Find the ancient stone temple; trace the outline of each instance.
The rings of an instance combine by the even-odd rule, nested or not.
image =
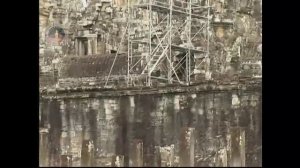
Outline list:
[[[40,0],[40,49],[39,65],[40,69],[39,140],[39,166],[54,167],[149,167],[227,167],[236,166],[241,167],[262,166],[262,95],[261,91],[262,69],[262,21],[261,0]]]

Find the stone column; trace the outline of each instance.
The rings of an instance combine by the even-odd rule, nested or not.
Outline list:
[[[230,158],[229,165],[231,167],[245,167],[245,132],[242,128],[238,127],[234,127],[230,129],[231,135],[230,134],[231,143]]]
[[[153,163],[154,167],[161,167],[161,159],[160,146],[155,146],[154,155],[154,165]]]
[[[195,128],[193,128],[185,127],[181,129],[179,147],[179,163],[182,168],[182,166],[187,167],[193,167],[194,165],[194,154],[195,138],[194,134],[195,130]]]
[[[174,167],[175,151],[174,144],[171,144],[173,145],[162,147],[160,147],[160,151],[161,165],[163,167]]]
[[[245,143],[245,131],[244,129],[240,129],[240,146],[241,150],[240,148],[241,158],[241,165],[242,167],[246,167],[246,158]]]
[[[66,108],[67,110],[67,105],[65,101],[63,100],[60,101],[60,106],[61,122],[62,124],[60,142],[61,149],[61,153],[62,155],[66,155],[70,153],[71,145],[70,137],[69,126],[69,122],[67,113]]]
[[[223,149],[222,149],[218,151],[216,161],[217,159],[216,164],[215,166],[218,167],[229,167],[227,166],[228,164],[227,153],[227,149],[225,148]]]
[[[88,55],[92,55],[92,42],[91,38],[88,38]]]
[[[95,148],[93,139],[91,137],[91,129],[90,120],[88,114],[90,109],[88,107],[87,102],[86,100],[84,105],[83,103],[81,107],[82,109],[83,114],[82,117],[82,128],[83,126],[82,135],[82,139],[81,158],[81,166],[85,167],[88,166],[93,166],[94,164],[94,158]]]
[[[83,55],[83,45],[81,40],[78,40],[78,46],[79,44],[78,51],[78,55],[81,56]]]
[[[81,166],[83,167],[90,166],[94,166],[94,146],[93,141],[89,140],[83,140],[82,144],[81,155]]]
[[[79,55],[79,50],[78,46],[79,48],[78,43],[78,39],[76,37],[75,42],[75,55],[79,56],[77,55]]]
[[[40,136],[39,141],[39,166],[43,167],[45,166],[49,166],[48,161],[49,161],[48,158],[49,156],[48,152],[49,154],[48,145],[49,141],[48,140],[48,129],[44,128],[45,129],[40,129],[39,136]]]
[[[61,155],[61,167],[72,167],[72,155]]]
[[[112,161],[112,165],[111,163],[112,167],[124,167],[124,156],[122,155],[116,155],[118,156],[113,156]]]
[[[60,142],[62,126],[61,115],[60,110],[60,106],[58,101],[56,100],[51,100],[50,104],[49,105],[49,121],[50,125],[49,134],[49,159],[49,166],[54,167],[60,166],[60,151],[61,149]]]
[[[94,48],[93,52],[94,50],[93,54],[98,54],[97,50],[98,52],[97,45],[98,45],[97,42],[97,38],[98,37],[94,38],[93,42],[94,40]]]
[[[143,167],[143,144],[142,140],[138,139],[135,139],[133,142],[133,155],[131,159],[132,159],[132,166],[135,167]]]
[[[49,15],[48,16],[42,15],[40,13],[39,17],[40,25],[39,24],[40,28],[40,43],[43,42],[45,42],[46,39],[45,38],[47,23],[47,22]]]

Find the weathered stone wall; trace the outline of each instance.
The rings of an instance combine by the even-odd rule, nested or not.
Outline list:
[[[52,66],[39,66],[39,83],[40,89],[42,89],[46,88],[50,86],[54,86],[57,83],[58,79],[58,71]]]
[[[212,9],[211,14],[211,24],[209,33],[210,39],[210,57],[205,60],[205,64],[198,69],[194,82],[213,83],[211,84],[187,86],[183,92],[177,85],[149,88],[141,94],[135,94],[146,88],[136,87],[144,84],[143,77],[136,79],[131,89],[126,84],[126,80],[117,78],[118,83],[108,84],[116,90],[105,90],[103,86],[115,56],[114,51],[124,55],[127,49],[126,37],[121,42],[127,23],[127,4],[125,0],[43,0],[40,4],[40,87],[41,94],[40,109],[40,166],[182,166],[261,166],[261,89],[245,89],[242,83],[247,80],[254,81],[256,77],[261,77],[261,61],[262,55],[261,32],[261,0],[211,0]],[[81,38],[86,35],[96,35],[96,55],[90,55],[78,56],[75,51],[75,38]],[[48,43],[46,39],[48,29],[54,26],[62,27],[66,35],[61,44],[52,45]],[[119,55],[111,75],[111,79],[121,74],[125,78],[127,71],[127,59],[123,56]],[[132,28],[130,34],[142,38],[148,30],[147,26],[137,22],[137,26]],[[148,13],[139,9],[134,9],[137,18],[148,18]],[[195,38],[194,43],[201,46],[206,44],[204,39]],[[143,51],[142,45],[132,46],[138,53]],[[152,15],[155,21],[162,19],[155,11]],[[211,76],[211,81],[204,81],[207,70]],[[176,37],[175,41],[179,44],[185,40]],[[204,6],[205,1],[194,1]],[[140,73],[140,67],[132,71]],[[183,19],[173,26],[179,26]],[[131,0],[130,3],[137,3],[137,0]],[[257,84],[248,84],[251,88]],[[207,91],[197,92],[202,89]]]
[[[40,145],[42,145],[40,149],[40,164],[46,166],[59,166],[63,164],[71,164],[75,166],[104,166],[117,165],[134,166],[138,165],[149,166],[233,166],[261,166],[261,90],[233,90],[228,91],[202,92],[198,93],[139,95],[128,96],[74,99],[66,97],[62,99],[41,99],[40,104]],[[69,162],[64,159],[67,155]]]
[[[40,2],[40,66],[48,66],[60,61],[59,66],[64,66],[64,60],[77,56],[75,51],[76,45],[76,38],[88,35],[95,35],[97,42],[94,47],[98,56],[104,56],[112,52],[127,53],[127,38],[126,31],[128,13],[126,0],[92,0],[88,1],[74,0],[62,0],[58,1],[44,0]],[[237,78],[254,78],[262,76],[261,69],[262,48],[261,27],[261,0],[211,0],[211,4],[212,8],[211,13],[210,29],[208,34],[210,37],[209,58],[204,60],[198,59],[193,60],[198,64],[203,61],[204,65],[194,69],[195,76],[190,79],[195,82],[206,80],[205,75],[212,76],[206,79],[215,80],[233,80]],[[129,35],[137,37],[145,37],[149,29],[145,22],[148,18],[149,13],[138,8],[133,8],[134,15],[132,19],[136,22],[135,26],[130,28]],[[63,28],[66,34],[62,43],[58,45],[48,44],[46,38],[48,29],[53,26],[57,26]],[[147,49],[142,45],[133,45],[133,50],[137,52],[136,55],[143,55]],[[207,42],[198,36],[192,41],[195,46],[205,47]],[[93,60],[94,64],[86,64],[81,68],[81,72],[93,70],[97,63]],[[164,16],[154,12],[152,12],[154,26],[158,20],[162,20]],[[179,45],[185,40],[175,34],[173,41]],[[78,75],[86,77],[89,76],[97,77],[101,72],[97,73],[91,73],[84,75]],[[76,78],[76,75],[60,76],[59,78]],[[174,23],[174,27],[180,26],[184,19]],[[204,5],[205,1],[195,0],[194,3]],[[121,65],[115,65],[114,68],[122,69]],[[135,4],[137,1],[130,0],[130,4]],[[111,62],[108,62],[107,67],[113,66]],[[140,70],[132,70],[139,75]],[[75,69],[72,74],[80,74]],[[165,30],[162,24],[158,29]],[[81,66],[77,65],[70,65],[77,68]],[[123,66],[127,66],[127,62],[123,62]],[[105,72],[102,73],[101,76],[106,76]],[[204,31],[204,38],[206,36]]]

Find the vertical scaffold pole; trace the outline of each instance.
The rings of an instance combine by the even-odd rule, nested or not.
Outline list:
[[[128,46],[127,51],[128,49],[127,54],[127,87],[129,87],[130,83],[130,12],[129,1],[131,0],[127,0],[127,21],[128,25],[127,34],[127,48]]]
[[[192,12],[192,5],[191,7],[192,1],[190,0],[189,3],[189,11],[190,13],[189,18],[190,22],[189,29],[189,40],[190,44],[189,51],[189,73],[188,84],[190,85],[191,78],[190,80],[191,74],[191,52],[190,50],[193,45],[192,46],[191,36],[191,32],[192,26],[191,28],[192,24],[192,16],[191,18]]]
[[[168,71],[168,83],[171,84],[172,82],[172,65],[173,67],[172,62],[172,46],[171,48],[172,44],[172,10],[173,0],[169,0],[169,4],[170,8],[168,9],[170,9],[168,27],[169,25],[169,59],[170,61]]]
[[[207,16],[207,59],[209,59],[209,63],[207,65],[207,71],[210,71],[210,55],[209,57],[210,51],[209,52],[210,44],[210,38],[209,34],[210,28],[210,0],[207,0],[208,13]]]

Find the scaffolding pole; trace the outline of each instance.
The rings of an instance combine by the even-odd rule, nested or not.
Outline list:
[[[192,3],[192,0],[185,1],[183,0],[170,0],[166,1],[158,0],[146,0],[140,1],[136,4],[129,4],[129,0],[128,1],[128,43],[128,71],[127,76],[129,85],[132,81],[133,76],[142,78],[146,77],[146,86],[152,86],[152,79],[164,79],[169,84],[176,82],[183,84],[190,85],[192,72],[192,64],[196,68],[200,66],[196,62],[192,63],[195,53],[205,53],[205,57],[209,58],[209,27],[210,11],[209,0],[205,6],[201,6],[198,4]],[[148,25],[148,32],[144,33],[147,36],[138,37],[131,37],[130,32],[140,25],[141,27],[144,23]],[[132,15],[133,11],[129,11],[139,9],[146,10],[149,17],[138,22],[138,18],[133,18]],[[164,19],[157,23],[153,22],[154,17],[154,12],[164,15],[168,18],[166,22]],[[194,47],[192,40],[197,37],[197,40],[206,38],[206,46],[198,46]],[[139,47],[144,46],[142,49],[138,49],[141,53],[136,53],[131,46],[134,44]],[[193,29],[192,28],[192,24],[194,19],[198,19],[194,23],[202,25]],[[178,38],[185,41],[185,44],[178,45]],[[207,10],[207,16],[202,15],[200,10]],[[136,59],[132,62],[134,55],[140,59]],[[186,37],[186,41],[182,39],[182,34]],[[135,26],[130,26],[131,22],[135,24]],[[200,37],[206,33],[206,37]],[[177,57],[179,53],[184,55]],[[182,31],[181,27],[186,27]],[[137,32],[132,35],[137,36]],[[198,13],[194,12],[198,9]],[[172,58],[176,56],[176,59]]]
[[[149,55],[147,54],[148,59],[147,60],[147,61],[153,57],[151,54],[152,52],[151,48],[152,50],[151,40],[152,42],[151,38],[152,40],[152,33],[151,33],[152,31],[151,26],[152,28],[152,7],[151,0],[149,2],[149,23],[148,21],[149,25]],[[147,86],[151,86],[152,85],[151,76],[152,71],[150,71],[151,67],[151,61],[150,63],[150,67],[148,64],[148,75]]]
[[[130,80],[131,80],[130,77],[130,29],[131,31],[130,26],[130,24],[128,24],[127,35],[127,87],[129,87],[131,83]],[[129,23],[130,19],[130,9],[129,4],[130,6],[129,1],[131,0],[127,0],[127,23]]]
[[[169,44],[173,43],[172,42],[172,27],[173,29],[172,24],[172,9],[173,1],[171,0],[169,2],[170,10],[169,17],[168,26],[170,27],[169,36]],[[169,63],[168,72],[168,83],[171,84],[172,84],[172,67],[171,69],[172,65],[172,50],[171,46],[169,46],[169,60],[171,60]]]
[[[209,61],[207,65],[207,70],[210,74],[210,57],[209,53],[210,45],[209,47],[210,43],[210,34],[209,36],[210,28],[210,0],[207,0],[208,11],[207,22],[207,58]]]

